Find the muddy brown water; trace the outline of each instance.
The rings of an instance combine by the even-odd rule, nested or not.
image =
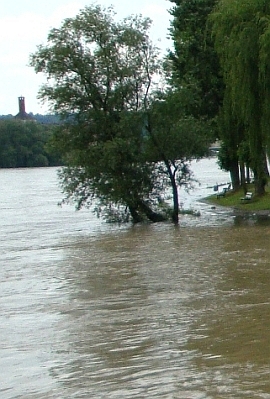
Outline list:
[[[212,209],[209,205],[197,201],[209,192],[208,186],[227,179],[227,175],[218,170],[214,158],[194,164],[195,173],[201,180],[201,186],[191,194],[181,193],[185,205],[194,207],[201,212],[201,217],[182,216],[178,229],[168,223],[154,225],[122,226],[110,225],[98,220],[88,211],[75,212],[72,207],[57,208],[61,195],[58,188],[55,168],[15,170],[0,170],[1,191],[0,196],[1,227],[0,246],[1,279],[0,284],[0,395],[1,399],[106,398],[214,399],[241,398],[270,398],[270,289],[270,224],[267,217],[259,221],[254,218],[235,217],[229,210]]]

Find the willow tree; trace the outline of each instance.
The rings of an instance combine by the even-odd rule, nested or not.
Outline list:
[[[241,166],[241,164],[239,156],[239,149],[244,139],[244,129],[242,125],[233,114],[231,107],[231,103],[230,98],[227,90],[223,99],[223,107],[221,107],[218,118],[219,136],[221,140],[221,146],[220,150],[218,154],[218,162],[221,168],[229,172],[233,189],[236,190],[240,188],[241,183],[245,182],[245,178],[242,180],[242,172],[241,175],[241,179],[240,179],[239,169],[239,165]],[[241,171],[243,167],[240,167]]]
[[[270,6],[268,0],[250,0],[246,2],[239,0],[221,0],[210,17],[215,43],[215,47],[219,56],[222,68],[226,94],[228,99],[227,103],[238,122],[244,126],[245,134],[245,142],[249,144],[250,166],[254,173],[255,187],[255,193],[262,196],[265,192],[266,177],[265,168],[265,160],[266,144],[270,134],[270,71],[269,67],[270,59]]]

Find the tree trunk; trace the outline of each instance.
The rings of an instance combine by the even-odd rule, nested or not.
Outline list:
[[[178,191],[174,176],[173,177],[173,181],[171,181],[172,188],[173,194],[173,205],[172,220],[174,224],[178,224],[179,222],[179,206]]]
[[[171,183],[172,190],[173,196],[173,207],[172,216],[172,221],[174,224],[178,224],[179,222],[179,205],[178,190],[175,178],[175,174],[177,170],[175,167],[174,173],[173,171],[172,173],[171,166],[168,160],[164,160]]]
[[[231,161],[230,166],[230,170],[229,168],[232,185],[232,188],[235,190],[239,188],[240,187],[240,183],[239,170],[238,159]]]
[[[246,165],[246,181],[249,185],[251,182],[250,173],[250,169],[249,165]]]
[[[129,207],[130,215],[131,213],[133,223],[139,223],[143,221],[142,217],[139,214],[134,206],[129,206],[128,209]]]
[[[141,201],[140,201],[138,205],[140,209],[146,216],[149,220],[155,223],[165,221],[166,219],[163,215],[153,211],[145,202]]]
[[[247,185],[245,169],[245,164],[242,162],[240,162],[240,171],[241,185],[242,189],[243,187],[244,195],[246,195],[247,191]]]
[[[260,196],[265,195],[265,186],[267,181],[266,168],[266,158],[264,146],[263,134],[261,126],[260,113],[260,99],[258,93],[257,96],[258,96],[256,106],[254,110],[254,115],[252,119],[252,123],[250,128],[252,133],[250,140],[250,148],[252,160],[252,169],[254,173],[254,181],[255,195]]]
[[[267,156],[265,153],[264,162],[264,168],[265,174],[268,178],[269,177],[269,173],[268,164]]]
[[[260,171],[255,171],[254,169],[254,180],[255,194],[258,196],[262,196],[265,194],[265,190],[266,178],[264,172]]]
[[[265,182],[263,180],[259,179],[257,181],[256,179],[254,184],[255,188],[255,194],[259,196],[263,196],[265,193]]]
[[[257,152],[257,157],[256,159],[255,157],[253,173],[254,171],[254,180],[255,194],[259,196],[261,196],[265,194],[265,187],[267,180],[267,176],[265,172],[265,157],[263,151],[261,153]]]

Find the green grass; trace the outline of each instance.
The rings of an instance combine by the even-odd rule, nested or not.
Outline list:
[[[243,190],[234,191],[230,191],[226,193],[225,197],[220,197],[218,200],[216,194],[214,194],[209,197],[207,197],[207,201],[211,203],[216,205],[228,207],[232,207],[236,208],[240,210],[252,212],[260,211],[265,210],[270,210],[270,186],[267,184],[266,191],[266,195],[259,197],[254,196],[251,200],[245,201],[240,201],[244,196]],[[246,191],[254,193],[254,187],[251,183]]]

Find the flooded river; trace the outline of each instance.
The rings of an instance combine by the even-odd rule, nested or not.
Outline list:
[[[122,226],[110,225],[98,220],[87,209],[76,213],[70,205],[60,208],[56,205],[61,199],[55,168],[10,170],[0,170],[0,211],[1,215],[0,254],[1,273],[0,288],[0,399],[69,399],[73,398],[118,399],[150,398],[169,399],[209,399],[270,398],[270,340],[270,223],[236,217],[227,209],[215,209],[197,200],[212,192],[207,186],[228,181],[228,175],[219,171],[213,158],[194,164],[195,174],[202,183],[191,195],[181,194],[185,207],[193,207],[201,212],[201,217],[182,216],[178,228],[169,223],[150,225]]]

